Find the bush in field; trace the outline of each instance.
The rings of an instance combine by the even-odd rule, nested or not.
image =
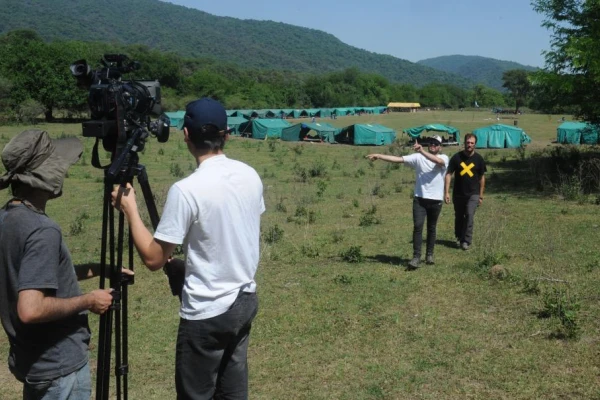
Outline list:
[[[322,160],[319,160],[312,164],[308,171],[310,177],[314,178],[315,177],[325,177],[327,174],[327,168],[325,164]]]
[[[70,234],[73,236],[77,235],[83,232],[84,228],[84,221],[90,218],[88,212],[84,211],[80,213],[70,225]]]
[[[275,225],[267,229],[267,231],[263,233],[263,240],[267,243],[271,244],[279,242],[283,237],[284,235],[284,231],[277,225]]]
[[[361,250],[361,246],[352,246],[346,250],[341,252],[340,256],[345,262],[352,263],[359,263],[363,261],[364,260],[364,256],[362,254]]]
[[[540,317],[547,318],[556,318],[560,323],[560,327],[549,336],[556,338],[574,339],[579,336],[578,316],[577,316],[580,306],[577,300],[564,289],[560,288],[552,288],[551,291],[544,293],[543,298],[544,309],[539,313]]]
[[[375,205],[371,205],[373,206],[369,209],[364,211],[363,215],[360,217],[359,226],[366,227],[373,225],[380,224],[381,220],[376,216],[377,209]]]

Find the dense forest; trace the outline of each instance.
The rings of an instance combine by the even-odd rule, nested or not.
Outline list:
[[[481,85],[468,89],[444,83],[432,83],[419,87],[409,84],[393,83],[381,75],[363,72],[357,68],[348,68],[341,71],[316,74],[245,68],[208,58],[184,58],[176,54],[161,52],[142,45],[124,45],[113,43],[70,41],[45,41],[33,30],[16,30],[0,36],[0,108],[6,120],[24,120],[27,116],[44,113],[47,120],[54,119],[56,110],[69,114],[87,112],[87,88],[78,88],[69,68],[75,60],[85,59],[94,70],[100,67],[99,61],[106,53],[121,53],[140,63],[141,68],[124,75],[124,79],[158,79],[161,83],[163,107],[166,111],[183,109],[186,103],[201,96],[209,96],[220,100],[228,108],[289,108],[387,105],[390,101],[420,102],[424,107],[458,108],[470,107],[476,99],[481,107],[504,106],[508,100],[504,94]]]
[[[469,80],[497,90],[503,90],[503,82],[502,77],[504,72],[517,69],[528,71],[535,71],[537,68],[520,64],[515,62],[505,61],[478,56],[451,55],[432,58],[418,61],[417,63],[443,71],[459,75]]]
[[[312,74],[343,71],[349,67],[382,76],[392,83],[400,83],[420,87],[433,83],[448,84],[466,89],[471,88],[474,83],[462,77],[387,55],[378,54],[347,45],[332,35],[322,31],[269,21],[246,20],[216,16],[200,11],[156,0],[76,0],[3,0],[0,9],[0,35],[16,29],[34,29],[44,41],[71,40],[145,45],[152,49],[176,54],[188,58],[208,58],[235,65],[241,68],[263,69]]]

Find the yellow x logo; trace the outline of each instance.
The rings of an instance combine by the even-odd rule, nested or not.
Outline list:
[[[467,165],[463,162],[461,162],[460,165],[463,168],[461,172],[460,171],[460,176],[467,174],[470,176],[468,177],[473,177],[474,175],[474,173],[470,170],[474,167],[474,163],[469,163],[471,164]]]

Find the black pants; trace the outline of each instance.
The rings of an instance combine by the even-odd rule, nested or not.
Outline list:
[[[438,219],[441,212],[443,202],[440,200],[426,199],[418,197],[414,197],[413,204],[413,220],[414,224],[413,235],[413,257],[417,258],[421,258],[422,235],[425,218],[427,219],[427,224],[426,255],[433,255],[436,237],[436,228]]]
[[[248,399],[248,377],[247,354],[251,324],[258,311],[258,301],[256,293],[247,293],[241,292],[229,310],[223,314],[204,320],[189,320],[181,319],[178,333],[176,353],[176,387],[178,400],[239,399]]]
[[[472,242],[473,235],[474,217],[479,201],[479,195],[473,195],[469,197],[454,197],[453,201],[455,213],[455,238],[462,243],[466,243],[470,245]]]

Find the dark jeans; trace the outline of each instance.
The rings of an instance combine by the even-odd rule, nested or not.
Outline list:
[[[189,320],[181,319],[178,333],[176,353],[176,381],[177,399],[181,400],[220,399],[248,399],[248,377],[247,354],[251,324],[258,311],[258,299],[256,293],[247,293],[241,292],[229,310],[223,314],[204,320]]]
[[[426,199],[418,197],[414,197],[413,202],[413,220],[414,224],[413,235],[413,257],[417,258],[421,258],[422,235],[425,218],[427,219],[427,224],[426,255],[433,255],[436,237],[436,227],[439,216],[441,212],[443,202],[440,200]]]
[[[454,197],[453,201],[455,213],[455,237],[462,243],[466,243],[470,245],[472,241],[474,221],[474,217],[479,201],[479,195],[473,195],[469,197]]]

